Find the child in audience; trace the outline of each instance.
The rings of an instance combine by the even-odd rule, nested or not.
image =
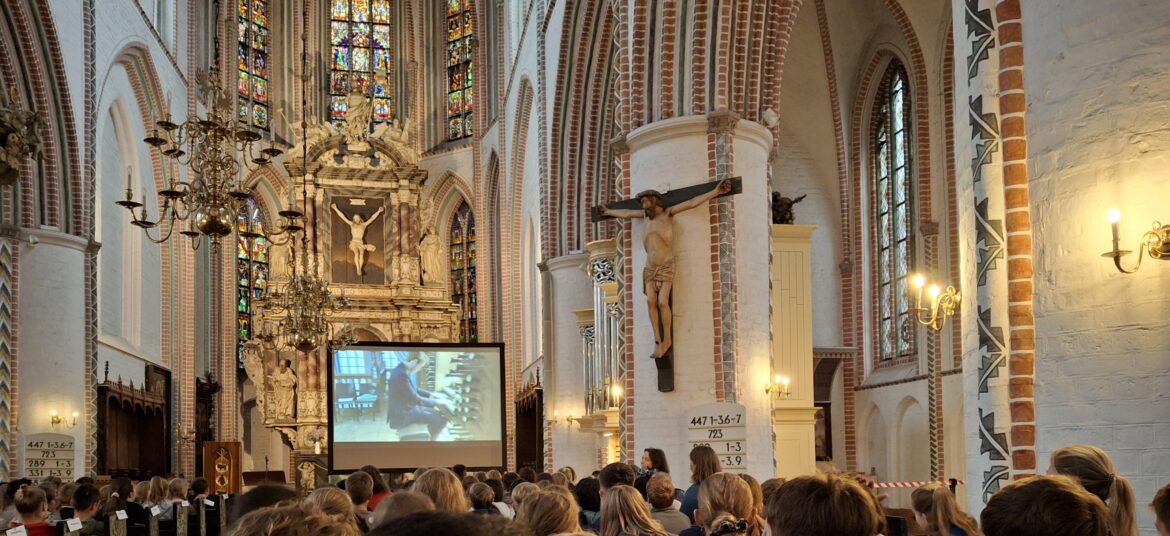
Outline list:
[[[763,501],[766,506],[771,496],[786,482],[786,478],[778,477],[766,480],[761,483],[761,492],[763,497]]]
[[[692,484],[685,492],[681,504],[680,511],[690,519],[694,520],[694,512],[698,505],[698,497],[700,485],[709,476],[722,471],[721,465],[718,456],[710,446],[700,445],[692,449],[689,456],[691,464],[691,480]]]
[[[50,521],[57,521],[74,517],[73,509],[71,505],[72,501],[72,497],[79,485],[71,482],[63,484],[60,488],[57,499],[58,507],[57,511],[50,514]]]
[[[912,508],[918,525],[930,531],[933,536],[982,536],[974,519],[960,510],[954,496],[946,485],[940,482],[931,482],[912,491]]]
[[[518,513],[524,501],[530,496],[535,495],[537,492],[541,491],[537,485],[527,482],[521,482],[512,490],[513,509]]]
[[[477,514],[492,515],[500,515],[500,513],[493,504],[494,500],[494,493],[489,485],[481,482],[477,482],[470,487],[468,491],[468,495],[473,512]]]
[[[698,507],[695,511],[694,522],[696,526],[682,532],[679,536],[701,536],[705,535],[726,536],[734,535],[759,536],[764,531],[758,522],[759,515],[755,510],[754,501],[750,487],[741,477],[731,473],[719,472],[706,477],[700,487],[698,495]]]
[[[56,528],[45,520],[49,512],[45,492],[38,486],[31,486],[25,485],[17,489],[14,499],[14,505],[18,513],[18,518],[10,522],[9,527],[23,526],[29,536],[56,536]]]
[[[346,479],[344,488],[353,504],[355,515],[365,523],[368,523],[369,519],[372,514],[368,507],[369,501],[373,494],[373,480],[367,473],[359,471],[350,475]]]
[[[633,486],[619,485],[608,489],[602,500],[601,515],[602,519],[600,536],[668,536],[667,532],[661,524],[651,516],[640,493]]]
[[[356,516],[353,503],[347,492],[332,486],[325,486],[312,491],[304,501],[308,504],[314,506],[322,512],[335,519],[336,523],[350,525],[360,533],[368,532],[369,528],[366,524],[364,519],[360,519]]]
[[[151,482],[148,480],[143,480],[134,484],[133,492],[133,498],[128,501],[136,503],[144,507],[149,506],[148,501],[150,494]]]
[[[106,534],[104,521],[96,517],[101,504],[101,493],[93,484],[80,484],[73,493],[71,501],[72,507],[76,517],[82,522],[81,536],[97,536]]]
[[[650,515],[661,524],[666,531],[675,534],[680,533],[691,526],[690,520],[678,510],[675,504],[675,487],[668,472],[656,472],[648,481],[646,487],[647,499],[651,507]]]
[[[361,532],[351,523],[340,523],[333,517],[321,512],[309,504],[290,503],[292,504],[261,508],[246,515],[239,519],[229,536],[360,536]]]
[[[517,521],[528,526],[536,536],[547,536],[570,532],[576,532],[581,530],[578,521],[579,512],[576,503],[568,495],[553,491],[538,491],[531,496],[524,499],[517,512]]]
[[[576,501],[580,509],[580,517],[579,521],[582,527],[599,526],[601,503],[599,482],[596,478],[588,477],[580,480],[577,484],[574,491]]]
[[[483,482],[492,489],[493,495],[493,505],[502,516],[510,520],[514,518],[515,513],[511,506],[504,502],[505,493],[502,482],[498,479],[493,478],[489,478]]]
[[[1150,505],[1155,512],[1156,520],[1155,526],[1158,531],[1159,536],[1170,536],[1170,484],[1168,484],[1156,492],[1153,500]]]
[[[32,485],[32,480],[21,478],[8,483],[4,489],[2,505],[2,510],[0,510],[0,527],[7,527],[13,521],[18,519],[19,515],[15,506],[15,496],[17,491],[23,486]]]
[[[464,513],[470,511],[470,507],[460,479],[450,470],[443,468],[435,468],[427,471],[418,477],[413,485],[412,490],[428,496],[434,503],[437,510]]]
[[[874,495],[855,481],[832,474],[819,474],[812,476],[799,477],[789,481],[775,491],[766,506],[766,516],[770,536],[796,536],[819,535],[850,536],[876,536],[885,530],[884,517]]]
[[[174,478],[167,483],[166,490],[163,500],[156,504],[162,512],[159,519],[169,521],[174,519],[174,511],[176,504],[181,502],[186,499],[188,491],[188,484],[186,480],[181,478]]]
[[[1127,479],[1117,474],[1112,461],[1104,451],[1096,447],[1088,445],[1071,445],[1055,450],[1051,456],[1051,468],[1050,472],[1072,477],[1085,489],[1102,500],[1110,508],[1111,530],[1112,536],[1137,536],[1136,515],[1136,502],[1133,490]]]
[[[282,502],[298,499],[298,494],[293,490],[283,485],[263,484],[256,487],[241,495],[235,497],[228,514],[228,526],[234,526],[238,520],[247,514],[260,509],[278,504]]]
[[[128,524],[146,524],[148,520],[145,509],[139,504],[133,501],[137,498],[135,487],[128,477],[118,477],[111,481],[109,495],[102,512],[103,516],[113,515],[120,510],[126,511]]]
[[[207,480],[203,478],[196,478],[191,482],[189,492],[189,502],[196,504],[204,499],[208,497],[209,484]]]
[[[367,506],[368,510],[373,511],[383,499],[393,494],[385,479],[379,470],[375,467],[371,465],[365,465],[360,470],[370,476],[372,481],[372,494]]]
[[[435,507],[433,501],[425,495],[412,491],[400,491],[382,501],[374,512],[370,520],[371,527],[375,528],[395,519],[416,513],[434,511]]]
[[[1108,509],[1100,499],[1087,491],[1070,478],[1062,476],[1035,476],[1012,482],[1003,488],[990,499],[981,514],[981,525],[986,536],[1106,536],[1110,534],[1110,518]]]

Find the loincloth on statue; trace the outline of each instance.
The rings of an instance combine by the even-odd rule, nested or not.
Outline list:
[[[349,243],[349,248],[351,251],[356,250],[363,250],[373,252],[377,247],[373,245],[367,244],[360,240],[351,240]]]
[[[674,261],[672,260],[657,266],[647,265],[643,271],[643,281],[644,285],[651,283],[663,284],[673,282],[674,272]]]

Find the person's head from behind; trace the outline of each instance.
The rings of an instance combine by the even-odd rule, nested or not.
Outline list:
[[[321,511],[311,504],[290,502],[290,503],[260,508],[241,517],[227,536],[252,536],[256,535],[275,536],[360,536],[361,532],[354,523],[347,523]]]
[[[559,469],[558,472],[562,474],[567,478],[569,485],[575,484],[576,480],[576,473],[572,466],[566,466]]]
[[[428,496],[434,503],[437,510],[463,513],[469,510],[469,505],[460,479],[450,470],[443,468],[435,468],[428,470],[417,478],[412,486],[412,490]]]
[[[342,519],[351,519],[354,514],[354,506],[347,492],[332,486],[324,486],[315,490],[308,495],[305,500],[306,503],[312,505],[324,513]]]
[[[5,503],[6,505],[10,505],[14,504],[16,493],[23,486],[32,485],[32,481],[26,478],[20,478],[7,483],[7,486],[4,491]]]
[[[479,481],[475,476],[471,475],[467,475],[461,478],[461,483],[465,491],[469,490],[470,487],[476,483],[479,483]]]
[[[70,482],[62,485],[59,489],[57,497],[58,504],[58,508],[63,507],[71,507],[72,497],[76,491],[78,484]]]
[[[761,483],[761,492],[766,506],[770,498],[786,481],[786,479],[781,477],[767,479]]]
[[[599,474],[598,478],[602,494],[610,488],[619,485],[633,486],[635,478],[634,469],[628,464],[619,462],[615,462],[605,466]]]
[[[914,490],[911,495],[911,503],[917,524],[936,534],[949,534],[952,528],[957,528],[969,535],[978,534],[978,528],[973,518],[963,513],[960,509],[954,496],[948,487],[940,482],[931,482]]]
[[[347,476],[345,483],[345,489],[354,505],[364,507],[370,500],[373,494],[373,480],[366,472],[360,471]]]
[[[421,512],[430,512],[435,510],[434,502],[427,496],[413,491],[401,491],[381,500],[370,519],[370,526],[373,528],[395,519]]]
[[[167,490],[167,481],[159,476],[155,476],[150,479],[147,496],[145,497],[145,501],[151,504],[160,504],[166,500]]]
[[[21,522],[25,524],[44,521],[48,511],[48,506],[46,496],[43,490],[38,486],[30,486],[26,485],[17,489],[14,499],[14,505],[20,516]]]
[[[842,536],[873,536],[885,531],[884,517],[876,499],[871,492],[852,479],[841,478],[833,474],[798,477],[787,482],[777,490],[766,505],[766,519],[772,536],[799,536],[819,534]]]
[[[189,484],[184,478],[175,478],[170,480],[167,486],[166,500],[171,501],[178,501],[185,500],[187,496]]]
[[[206,496],[209,488],[209,482],[204,478],[197,478],[191,482],[190,491],[191,496],[196,497]]]
[[[664,451],[656,448],[645,448],[641,462],[641,468],[647,470],[652,470],[669,473],[669,465]]]
[[[647,501],[653,508],[658,509],[670,508],[675,500],[675,488],[672,480],[669,474],[664,472],[658,472],[649,479],[646,486],[646,491]]]
[[[462,480],[467,474],[467,470],[465,464],[456,464],[452,467],[451,471],[457,475]]]
[[[540,489],[537,485],[530,482],[520,482],[512,491],[512,502],[517,510],[527,499],[540,491]]]
[[[750,527],[756,527],[758,514],[755,509],[754,502],[750,487],[745,481],[735,474],[720,472],[706,477],[700,485],[698,497],[698,506],[694,514],[695,525],[705,528],[709,532],[718,532],[726,535],[747,533]],[[762,526],[756,528],[762,530]]]
[[[143,480],[134,484],[133,493],[132,497],[130,499],[131,502],[144,503],[150,495],[151,485],[150,480]]]
[[[378,468],[372,465],[364,465],[360,470],[371,477],[372,485],[372,493],[377,494],[384,493],[390,490],[385,479]]]
[[[104,510],[107,514],[126,509],[127,503],[135,498],[134,491],[134,485],[130,479],[126,477],[117,477],[110,482],[108,498],[104,506]]]
[[[1154,510],[1156,518],[1155,524],[1160,536],[1170,536],[1170,484],[1168,484],[1156,492],[1150,506]]]
[[[1070,445],[1057,449],[1051,456],[1051,466],[1048,472],[1073,477],[1085,489],[1106,503],[1110,513],[1113,534],[1120,536],[1128,536],[1136,533],[1136,501],[1132,487],[1127,479],[1117,474],[1112,461],[1104,451],[1091,445]]]
[[[501,481],[495,478],[488,478],[483,483],[489,486],[493,492],[493,502],[502,502],[505,496],[504,487]]]
[[[466,513],[442,512],[436,511],[411,514],[383,523],[367,534],[371,536],[414,536],[427,535],[490,536],[532,536],[533,532],[523,524],[511,522],[501,516],[479,516]]]
[[[694,484],[701,484],[704,479],[711,475],[722,471],[721,465],[718,456],[710,446],[702,445],[698,445],[693,448],[689,455],[691,467],[691,482]]]
[[[1106,536],[1110,534],[1109,513],[1103,502],[1096,496],[1088,492],[1071,478],[1062,476],[1035,476],[1013,482],[1004,487],[989,500],[981,513],[981,524],[985,536]]]
[[[83,520],[87,520],[95,516],[101,505],[101,494],[99,489],[92,484],[80,484],[73,493],[71,504],[77,517]]]
[[[488,510],[492,509],[495,496],[494,492],[490,486],[482,482],[477,482],[468,488],[468,496],[472,508],[476,510]]]
[[[554,491],[538,491],[532,495],[526,497],[516,513],[516,520],[528,526],[538,536],[548,536],[554,534],[579,531],[580,527],[578,519],[579,509],[576,503],[565,493]]]
[[[599,481],[595,478],[582,478],[577,484],[573,490],[578,504],[582,510],[594,512],[599,512],[601,507],[600,488]]]
[[[652,533],[664,534],[665,532],[661,524],[652,517],[641,495],[635,488],[625,485],[618,485],[608,489],[602,500],[601,513],[601,536],[638,535]]]
[[[551,474],[551,481],[554,485],[562,487],[568,488],[570,483],[568,477],[564,474],[560,472],[555,472]]]
[[[229,525],[233,525],[244,516],[259,509],[275,505],[284,501],[293,500],[298,497],[295,491],[286,486],[270,484],[265,484],[256,487],[249,491],[235,497],[228,515]]]
[[[529,467],[523,467],[518,471],[518,475],[519,479],[528,482],[535,483],[537,478],[537,473],[533,468]]]

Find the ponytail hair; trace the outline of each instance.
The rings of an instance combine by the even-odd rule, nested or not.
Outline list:
[[[127,502],[133,492],[133,485],[130,479],[126,477],[119,477],[112,480],[110,484],[110,495],[104,506],[103,511],[107,515],[117,511],[126,509]]]
[[[1105,502],[1109,510],[1112,536],[1137,536],[1136,515],[1136,501],[1132,487],[1128,480],[1117,474],[1113,462],[1102,449],[1090,445],[1071,445],[1055,450],[1051,457],[1051,468],[1059,474],[1072,477],[1078,481],[1083,488]]]
[[[939,482],[932,482],[913,490],[912,495],[912,507],[915,512],[922,515],[927,519],[928,525],[927,529],[934,534],[946,536],[952,528],[958,528],[970,536],[982,536],[977,523],[972,517],[964,513],[959,509],[956,499],[948,487]]]
[[[46,499],[46,495],[42,489],[36,486],[25,485],[21,485],[17,491],[14,498],[14,504],[18,513],[22,515],[29,515],[38,513],[47,508]]]
[[[709,523],[706,523],[708,529],[707,534],[711,536],[732,536],[748,534],[748,531],[751,526],[748,521],[742,518],[738,518],[728,513],[722,513]]]

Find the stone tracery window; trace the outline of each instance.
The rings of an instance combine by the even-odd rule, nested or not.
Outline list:
[[[478,342],[477,313],[477,275],[476,232],[475,219],[467,202],[463,201],[454,213],[450,228],[449,265],[450,275],[450,285],[452,301],[462,307],[459,338],[460,342]]]
[[[447,0],[446,67],[447,108],[448,140],[456,140],[471,136],[473,131],[473,55],[472,43],[474,32],[474,16],[472,10],[472,0]]]
[[[887,69],[878,90],[874,111],[871,147],[875,221],[874,238],[876,257],[874,278],[877,301],[877,351],[880,361],[890,361],[913,354],[915,350],[915,321],[912,316],[908,282],[914,255],[912,168],[912,117],[907,73],[901,63],[895,59]]]
[[[263,213],[254,200],[249,199],[238,215],[237,251],[236,262],[237,297],[236,301],[237,359],[242,367],[244,355],[244,344],[253,337],[252,310],[252,301],[266,294],[269,275],[268,243],[264,235],[266,226]],[[245,232],[253,232],[262,236],[250,239],[241,234]]]
[[[271,86],[270,51],[271,36],[270,25],[271,7],[268,0],[237,0],[238,45],[237,64],[237,91],[239,102],[239,121],[261,129],[269,130]]]
[[[348,95],[352,91],[359,92],[368,99],[373,98],[372,123],[392,121],[397,116],[393,98],[393,78],[390,73],[393,56],[391,14],[391,0],[330,0],[330,25],[331,61],[329,86],[330,100],[330,120],[336,122],[344,121],[349,109]]]

